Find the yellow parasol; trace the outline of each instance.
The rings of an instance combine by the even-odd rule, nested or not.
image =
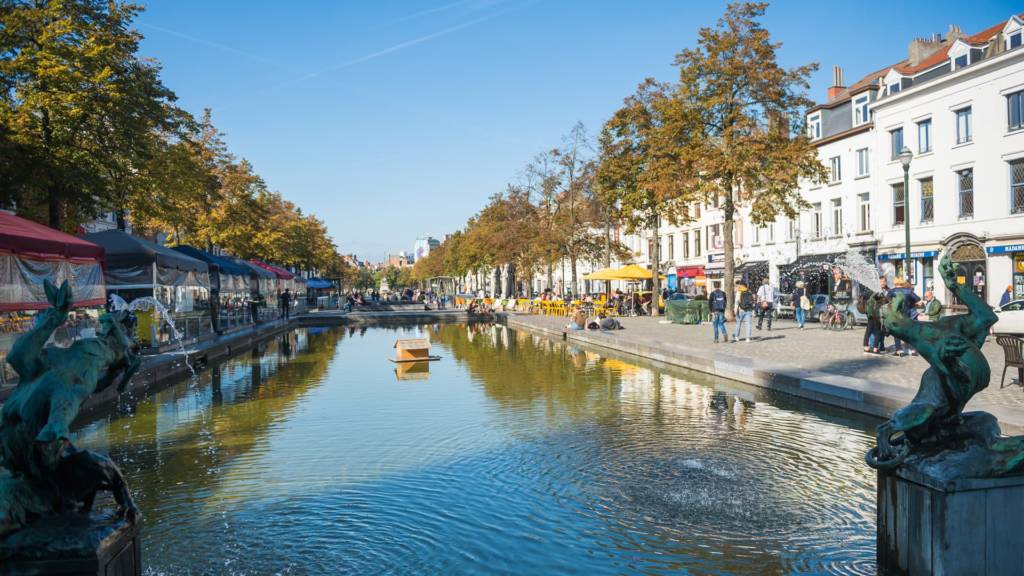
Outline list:
[[[651,271],[636,264],[631,264],[617,270],[612,271],[613,277],[609,279],[616,280],[651,280],[653,275]],[[659,274],[659,278],[664,280],[665,276]]]
[[[585,280],[614,280],[619,279],[614,275],[616,271],[614,268],[606,268],[592,272],[582,277]]]

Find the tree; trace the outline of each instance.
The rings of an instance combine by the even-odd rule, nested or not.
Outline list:
[[[0,83],[0,124],[19,154],[14,181],[5,182],[0,192],[7,204],[16,203],[23,214],[47,221],[51,227],[70,229],[76,223],[120,204],[119,191],[143,187],[143,167],[152,150],[155,131],[171,128],[175,121],[174,94],[159,81],[159,66],[136,55],[141,36],[129,27],[140,9],[137,5],[105,0],[10,0],[0,4]]]
[[[662,215],[676,221],[678,212],[675,208],[679,194],[679,190],[663,186],[665,179],[658,169],[666,164],[657,158],[659,138],[663,129],[668,87],[649,79],[639,86],[635,94],[625,99],[624,104],[606,123],[599,139],[599,163],[596,174],[598,195],[607,210],[617,212],[628,232],[650,231],[654,239],[651,252],[653,316],[661,313],[657,304],[660,295],[659,223]]]
[[[823,181],[827,174],[804,130],[791,127],[789,119],[801,116],[805,108],[813,104],[806,96],[809,75],[818,68],[814,63],[789,69],[779,66],[775,52],[782,44],[772,42],[768,31],[757,21],[765,12],[767,3],[731,3],[715,28],[700,29],[697,48],[681,51],[674,60],[681,74],[669,104],[664,107],[664,127],[653,157],[670,159],[667,176],[661,180],[688,189],[686,197],[721,204],[724,213],[725,283],[729,311],[733,310],[734,243],[733,226],[740,207],[749,204],[753,224],[772,222],[780,212],[792,218],[806,205],[799,192],[800,179]]]

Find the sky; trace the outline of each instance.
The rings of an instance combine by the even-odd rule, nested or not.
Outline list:
[[[234,155],[248,159],[270,187],[325,221],[339,249],[376,262],[401,249],[411,253],[416,237],[452,233],[508,183],[517,181],[532,156],[557,146],[577,120],[586,124],[591,136],[646,76],[669,82],[678,76],[672,64],[675,53],[695,45],[699,28],[714,25],[727,3],[707,0],[424,0],[420,1],[350,0],[152,0],[134,24],[145,37],[140,53],[162,63],[164,84],[177,93],[179,105],[197,116],[208,107]],[[843,66],[845,83],[905,58],[908,42],[958,24],[968,35],[1006,19],[1022,6],[1000,0],[974,2],[841,0],[829,2],[773,1],[762,23],[782,45],[778,57],[784,67],[819,62],[809,94],[816,101],[824,100],[833,65]]]

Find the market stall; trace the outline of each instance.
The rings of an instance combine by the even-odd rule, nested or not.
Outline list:
[[[44,291],[44,281],[48,280],[57,286],[68,280],[70,285],[75,308],[71,313],[67,324],[56,331],[53,340],[58,345],[65,345],[80,337],[93,334],[98,326],[97,321],[106,297],[102,268],[103,248],[85,240],[5,212],[0,212],[0,367],[0,382],[4,382],[14,375],[3,360],[18,336],[32,327],[37,311],[50,307]]]
[[[210,270],[211,298],[215,312],[213,314],[214,330],[219,333],[224,333],[253,323],[249,307],[251,289],[251,269],[228,259],[188,245],[174,246],[172,249],[191,257],[206,262]]]
[[[276,278],[276,290],[275,299],[278,300],[278,305],[280,305],[280,300],[286,292],[293,297],[295,292],[295,275],[279,267],[254,259],[249,261],[250,263],[274,274]],[[266,295],[269,307],[271,297]]]
[[[331,293],[334,288],[334,284],[330,281],[324,279],[313,277],[306,280],[307,292],[307,302],[309,307],[314,308],[327,308],[329,304]]]
[[[221,257],[249,270],[249,278],[250,294],[249,298],[250,318],[253,322],[258,322],[276,318],[278,314],[277,308],[278,304],[277,295],[277,276],[273,273],[246,260],[230,256]]]
[[[140,299],[147,299],[133,305],[138,319],[137,337],[144,346],[159,347],[191,342],[212,334],[209,267],[205,262],[152,242],[114,229],[102,232],[84,235],[84,238],[105,248],[104,274],[108,292],[118,296],[130,304]],[[168,318],[163,318],[159,307],[150,303],[155,299],[166,311]],[[180,342],[176,340],[170,321],[177,330]]]

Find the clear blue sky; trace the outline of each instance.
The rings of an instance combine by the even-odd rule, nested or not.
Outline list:
[[[160,0],[150,3],[136,24],[145,37],[141,52],[162,62],[164,82],[178,94],[181,106],[197,115],[209,106],[235,155],[249,159],[271,187],[325,220],[339,248],[376,261],[400,250],[411,251],[416,236],[452,232],[517,174],[531,156],[554,146],[578,119],[593,133],[645,76],[673,79],[672,57],[682,48],[693,46],[698,28],[715,24],[726,2],[675,0],[618,1],[584,0],[261,1]],[[812,98],[823,99],[835,63],[843,67],[847,83],[904,57],[911,38],[945,31],[952,22],[971,34],[1004,19],[1022,7],[1008,2],[865,1],[779,2],[771,4],[764,24],[783,45],[779,60],[790,66],[816,61],[822,66],[812,80]]]

